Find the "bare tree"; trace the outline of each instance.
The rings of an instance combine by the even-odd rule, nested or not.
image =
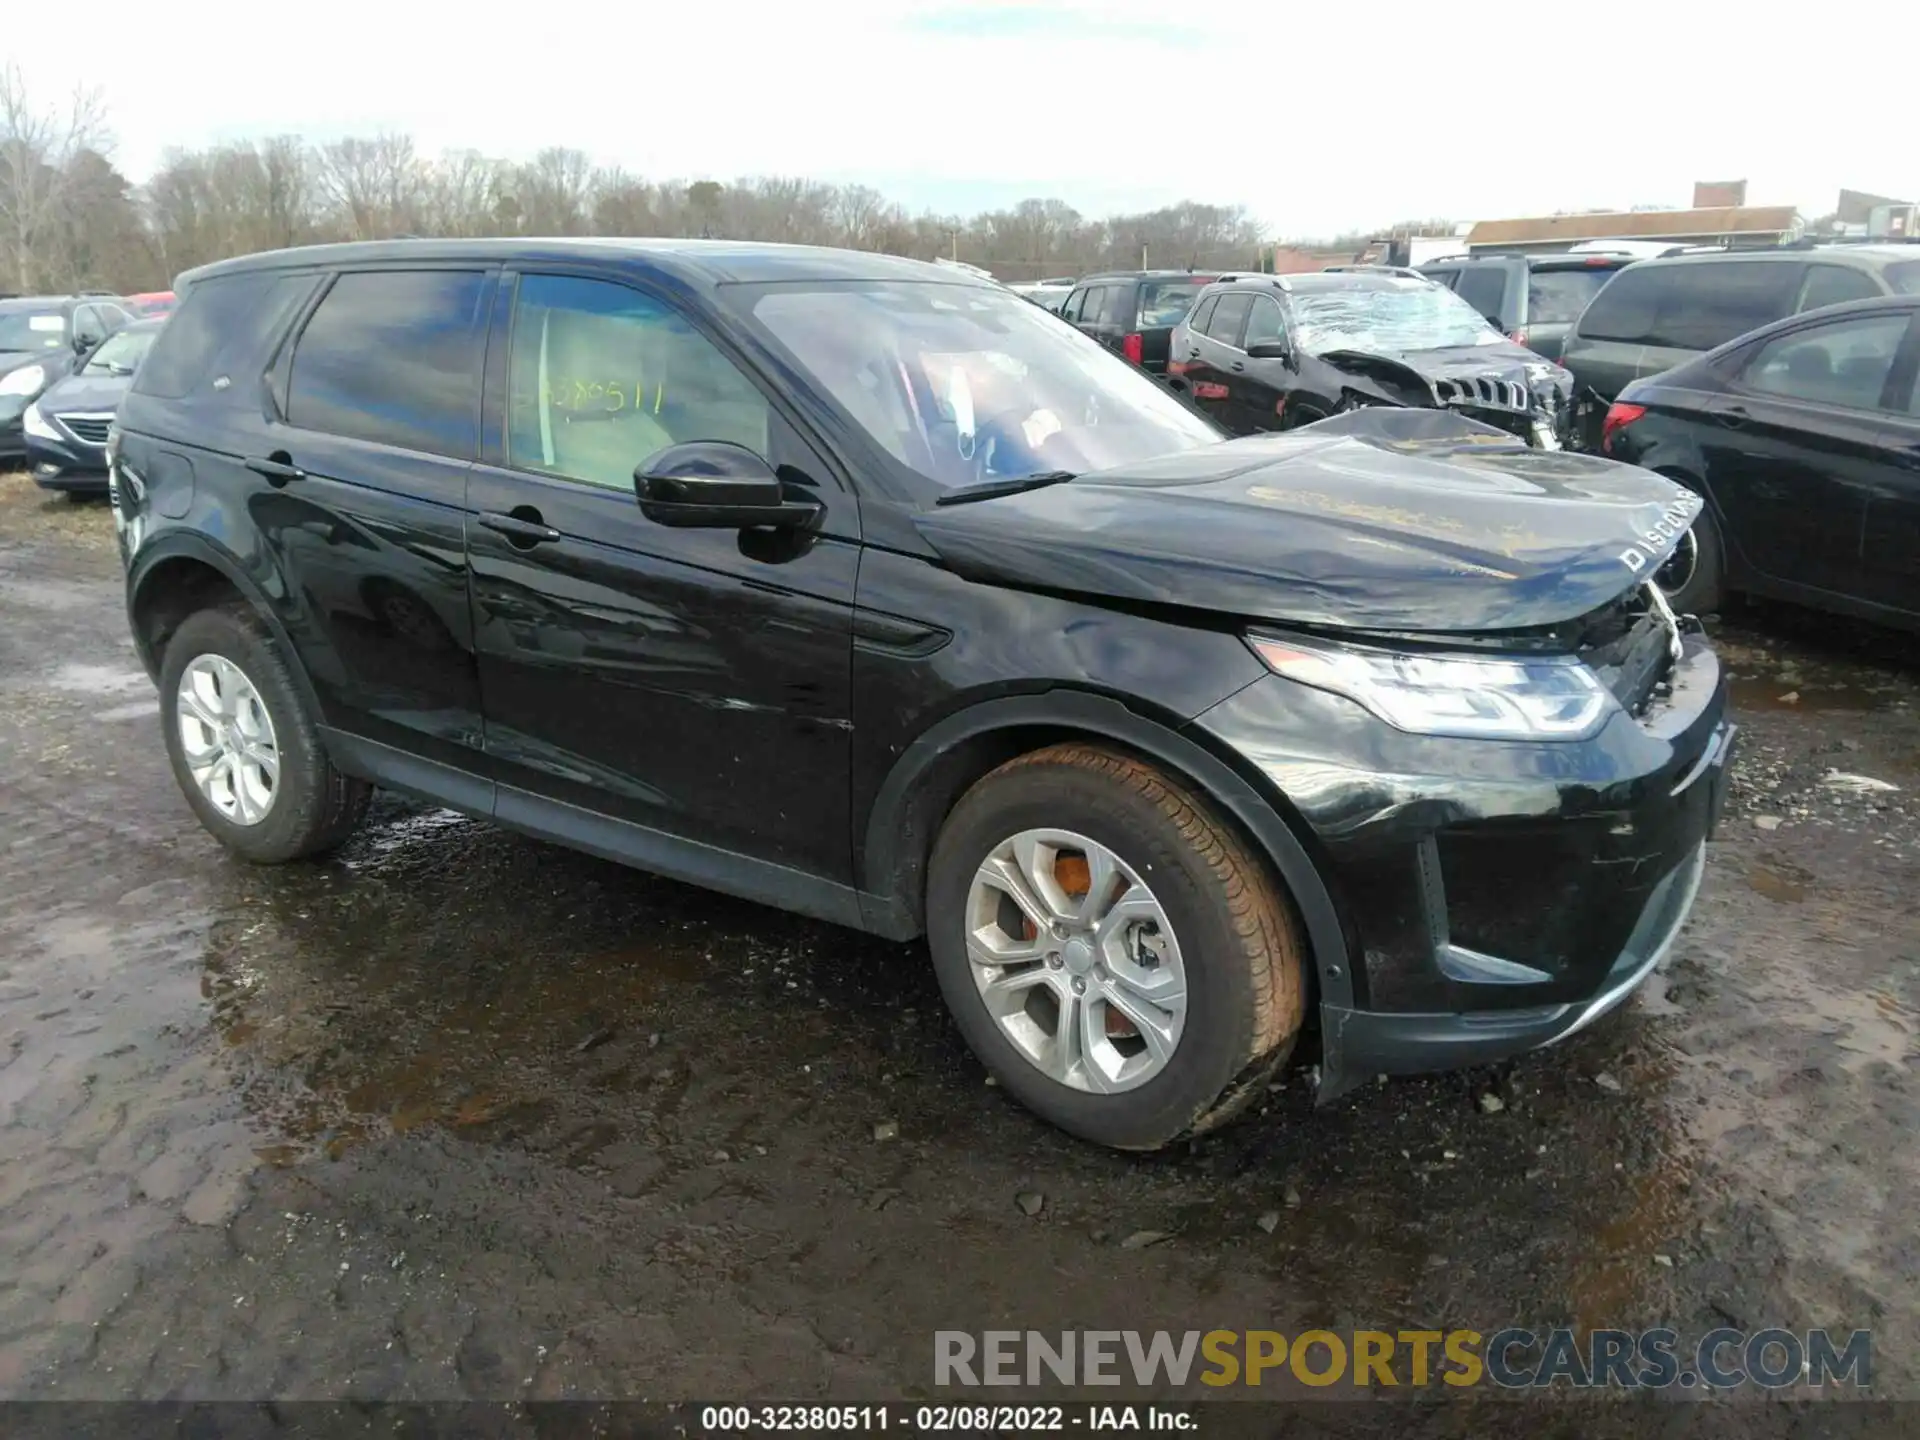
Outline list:
[[[0,68],[0,243],[8,275],[23,292],[39,288],[55,275],[72,269],[70,257],[60,255],[74,191],[87,178],[75,166],[83,152],[105,152],[111,145],[97,91],[77,90],[64,113],[39,111],[34,107],[18,65],[10,63]]]

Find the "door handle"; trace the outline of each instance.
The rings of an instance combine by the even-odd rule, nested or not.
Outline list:
[[[1738,429],[1745,425],[1749,417],[1746,411],[1741,406],[1731,405],[1714,412],[1718,422],[1727,428]]]
[[[537,511],[530,511],[527,516],[494,512],[484,512],[479,517],[479,523],[484,527],[504,536],[511,542],[525,546],[558,541],[562,538],[560,531],[543,523]]]
[[[1189,358],[1196,358],[1200,356],[1201,352],[1200,348],[1196,346],[1189,349]]]
[[[1245,367],[1244,362],[1237,361],[1232,363],[1231,369],[1237,372],[1244,371]]]
[[[307,478],[305,471],[290,462],[284,451],[268,457],[249,457],[243,461],[246,468],[271,480],[282,482],[298,481]]]

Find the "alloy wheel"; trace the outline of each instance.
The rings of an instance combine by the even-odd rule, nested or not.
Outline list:
[[[177,724],[183,754],[194,783],[211,806],[228,821],[241,826],[257,825],[271,812],[277,792],[281,762],[272,720],[254,684],[237,665],[222,655],[208,653],[192,659],[183,671],[177,693]]]
[[[1134,869],[1110,849],[1073,831],[1040,829],[1019,832],[995,847],[980,865],[969,890],[966,914],[968,953],[979,994],[1004,1035],[1029,1063],[1063,1086],[1091,1093],[1114,1093],[1139,1087],[1163,1071],[1179,1045],[1189,997],[1179,943],[1162,905]]]

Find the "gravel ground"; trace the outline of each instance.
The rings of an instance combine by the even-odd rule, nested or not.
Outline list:
[[[57,499],[0,478],[0,1101],[0,1398],[870,1398],[928,1393],[934,1329],[1616,1326],[1873,1328],[1877,1394],[1920,1399],[1914,1028],[1920,997],[1920,673],[1910,639],[1795,611],[1753,610],[1717,627],[1744,728],[1729,812],[1692,924],[1637,1002],[1562,1047],[1496,1070],[1373,1086],[1316,1114],[1296,1067],[1247,1123],[1173,1154],[1134,1159],[1087,1148],[1041,1125],[990,1087],[945,1018],[921,946],[895,946],[656,879],[393,799],[336,861],[269,871],[232,862],[197,827],[165,767],[153,694],[127,639],[107,510]]]

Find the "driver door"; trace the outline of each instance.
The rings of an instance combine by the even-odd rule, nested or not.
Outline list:
[[[656,294],[600,274],[523,272],[501,286],[489,352],[485,449],[469,480],[468,544],[486,744],[499,784],[498,819],[548,834],[571,813],[571,842],[628,854],[661,834],[839,882],[849,879],[850,677],[853,599],[860,533],[856,502],[759,380],[690,315]],[[810,535],[662,527],[640,513],[632,482],[635,466],[666,445],[698,440],[735,441],[763,455],[791,482],[813,487],[826,508],[820,529]],[[596,828],[596,815],[636,828]]]

